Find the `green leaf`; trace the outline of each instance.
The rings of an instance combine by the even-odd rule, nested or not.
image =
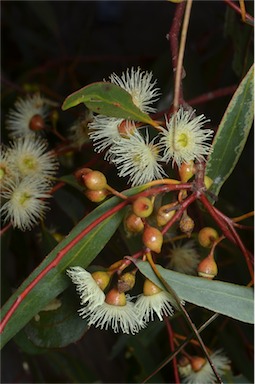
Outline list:
[[[59,262],[56,266],[49,271],[34,287],[19,304],[18,308],[14,311],[2,333],[1,338],[1,348],[40,311],[52,300],[55,298],[70,285],[70,280],[66,275],[66,269],[70,266],[79,265],[86,268],[104,247],[118,227],[123,217],[125,210],[122,209],[99,224],[85,236],[74,246],[70,250]],[[66,238],[61,241],[21,285],[6,303],[3,307],[1,313],[1,318],[3,318],[13,304],[18,299],[25,289],[57,256],[60,250],[67,246],[77,235],[106,212],[114,207],[120,202],[119,198],[113,197],[99,206],[76,225]],[[136,187],[124,192],[128,196],[133,195],[143,190],[145,186]]]
[[[124,89],[114,84],[107,82],[95,82],[73,93],[66,98],[62,106],[62,110],[66,110],[79,104],[83,103],[92,111],[102,115],[138,121],[155,126],[159,126],[156,122],[150,118],[150,116],[143,112],[133,103],[132,96]]]
[[[200,277],[196,277],[183,274],[165,269],[159,265],[156,266],[161,275],[180,298],[186,301],[213,311],[233,318],[245,322],[250,323],[254,323],[253,300],[253,289],[238,285],[214,280],[208,280]],[[164,289],[163,285],[153,272],[149,263],[138,260],[135,264],[144,275],[163,289]]]
[[[253,117],[254,100],[253,97],[253,88],[254,66],[252,66],[244,78],[233,96],[221,121],[213,142],[213,150],[208,160],[206,168],[206,175],[212,179],[213,183],[209,190],[215,194],[218,195],[221,188],[234,169],[242,152],[252,125]]]
[[[75,342],[81,338],[88,329],[87,322],[78,315],[77,310],[80,307],[79,302],[79,296],[74,291],[74,289],[67,289],[63,294],[48,305],[44,310],[39,312],[26,326],[24,330],[28,338],[35,346],[43,348],[61,348]],[[77,300],[73,300],[75,296]]]

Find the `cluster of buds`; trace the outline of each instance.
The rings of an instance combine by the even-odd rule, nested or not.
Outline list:
[[[96,170],[92,170],[89,168],[81,168],[74,173],[75,177],[80,184],[85,186],[85,195],[90,201],[98,203],[101,202],[107,197],[109,193],[107,189],[107,182],[106,178],[102,172]]]

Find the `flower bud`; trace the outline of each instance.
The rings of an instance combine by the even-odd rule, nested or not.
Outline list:
[[[142,219],[133,213],[130,214],[130,215],[126,217],[125,221],[125,225],[127,230],[132,233],[138,233],[140,232],[144,229],[144,225]]]
[[[179,168],[179,173],[181,181],[182,182],[184,183],[188,181],[195,173],[195,168],[194,163],[195,162],[191,161],[187,163],[182,163],[180,167]]]
[[[135,283],[135,274],[133,273],[128,272],[124,274],[120,276],[120,277],[118,280],[118,290],[120,293],[129,291],[130,290],[134,287]]]
[[[198,234],[198,240],[201,246],[206,247],[210,247],[214,244],[212,243],[219,238],[219,236],[217,232],[214,228],[209,227],[205,227],[201,229]]]
[[[157,221],[157,225],[159,226],[163,226],[169,222],[170,220],[174,215],[176,211],[172,208],[176,207],[176,203],[171,203],[160,207],[157,213],[156,219]]]
[[[101,290],[104,290],[108,285],[110,281],[110,274],[104,271],[95,271],[97,272],[93,272],[92,275],[93,279],[94,279]]]
[[[84,192],[84,193],[87,198],[91,201],[97,203],[101,202],[102,201],[107,197],[109,193],[108,192],[106,189],[98,190],[89,190],[89,189]]]
[[[79,183],[83,185],[84,185],[83,178],[87,173],[91,172],[93,171],[89,168],[83,168],[79,169],[74,172],[74,176]]]
[[[180,222],[179,226],[181,231],[186,234],[187,234],[189,238],[194,228],[194,223],[193,219],[188,216],[186,212],[185,212],[182,217],[180,221]]]
[[[217,265],[215,261],[214,256],[212,252],[210,252],[210,254],[203,260],[202,260],[198,266],[197,271],[199,276],[202,277],[209,279],[212,279],[217,275],[218,271]]]
[[[88,189],[96,191],[104,189],[107,185],[107,181],[106,178],[102,172],[98,171],[91,171],[82,176],[83,180],[85,185]]]
[[[194,356],[196,357],[192,357],[191,362],[191,366],[193,371],[196,372],[200,371],[205,364],[206,363],[206,359],[198,356]]]
[[[29,124],[29,129],[31,129],[33,131],[39,131],[44,129],[45,127],[45,123],[43,118],[40,114],[36,114],[30,119]]]
[[[125,306],[126,304],[126,297],[124,292],[119,293],[118,289],[114,288],[113,287],[106,295],[105,302],[110,305],[121,306]]]
[[[148,279],[146,279],[143,286],[143,294],[146,296],[151,296],[155,294],[159,293],[163,290],[160,288],[150,280]]]
[[[144,218],[150,216],[153,210],[153,204],[151,200],[149,198],[145,197],[139,197],[133,202],[132,206],[133,212],[138,216]]]
[[[157,228],[149,226],[146,226],[146,227],[143,233],[142,239],[145,246],[149,248],[153,251],[157,253],[160,253],[163,242],[163,236],[162,234]]]

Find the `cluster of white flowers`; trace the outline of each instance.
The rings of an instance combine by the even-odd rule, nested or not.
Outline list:
[[[178,111],[165,121],[165,127],[159,127],[160,131],[150,142],[148,127],[144,127],[136,128],[135,123],[124,119],[104,116],[105,115],[96,115],[93,120],[89,125],[89,135],[93,142],[95,151],[100,152],[106,150],[105,157],[117,166],[119,177],[129,176],[129,181],[133,186],[147,183],[155,179],[159,179],[166,175],[160,162],[166,164],[172,161],[172,165],[176,164],[179,166],[192,160],[203,160],[210,152],[211,146],[207,141],[212,138],[213,131],[209,129],[204,129],[203,125],[208,122],[203,114],[196,117],[194,110],[185,110],[181,107]],[[132,98],[133,103],[144,113],[149,113],[157,111],[150,105],[158,100],[160,94],[158,88],[155,88],[156,81],[152,81],[152,73],[143,71],[138,67],[137,71],[133,68],[122,73],[121,78],[114,73],[109,78],[112,83],[119,86],[129,92]]]
[[[16,109],[11,110],[7,118],[7,129],[11,131],[10,136],[14,139],[8,145],[1,148],[0,172],[1,200],[1,212],[4,222],[10,222],[12,226],[24,230],[30,229],[42,219],[47,208],[45,200],[50,197],[49,191],[52,185],[52,179],[56,172],[57,168],[57,162],[53,152],[47,150],[48,145],[46,140],[36,135],[36,130],[31,132],[31,119],[40,117],[43,121],[46,117],[47,110],[44,102],[40,95],[36,94],[25,99],[19,99],[15,105]]]
[[[94,279],[92,275],[81,267],[77,266],[67,270],[67,274],[76,286],[76,289],[80,296],[82,308],[77,312],[84,318],[86,318],[89,326],[93,325],[102,329],[107,329],[111,327],[115,333],[119,332],[135,334],[145,327],[147,322],[154,319],[155,313],[161,322],[164,316],[168,316],[173,314],[173,309],[172,305],[174,302],[169,293],[163,291],[147,278],[144,284],[143,294],[139,295],[135,303],[132,298],[127,294],[112,290],[105,294]]]

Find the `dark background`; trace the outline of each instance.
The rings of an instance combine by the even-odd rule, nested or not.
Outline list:
[[[134,66],[153,71],[163,94],[161,108],[165,109],[170,106],[173,93],[173,77],[170,47],[167,37],[172,21],[176,5],[166,1],[8,1],[1,1],[2,32],[1,37],[2,66],[2,141],[8,141],[4,125],[5,115],[18,96],[22,96],[28,91],[40,90],[46,96],[60,103],[72,92],[94,81],[100,81],[114,72],[119,74],[128,67]],[[109,332],[91,329],[81,341],[62,349],[40,354],[26,353],[12,341],[6,346],[2,354],[2,382],[10,383],[35,382],[78,382],[99,380],[99,382],[132,382],[141,368],[131,352],[132,342],[129,346],[130,350],[122,350],[111,358],[112,348],[119,336]],[[194,1],[188,34],[184,63],[186,74],[184,81],[184,96],[186,101],[207,92],[223,87],[239,83],[249,66],[249,59],[244,63],[242,52],[237,55],[234,34],[226,33],[226,4],[222,1]],[[237,167],[222,191],[222,201],[237,207],[243,212],[251,210],[253,205],[253,138],[249,137],[245,150]],[[216,128],[231,97],[230,95],[207,103],[195,106],[199,113],[204,113]],[[158,335],[157,343],[163,347],[151,352],[151,356],[157,361],[162,360],[168,353],[164,344],[166,338],[163,333]],[[248,36],[242,46],[247,50],[252,50],[252,32],[242,24],[238,15],[235,20],[243,35]],[[71,122],[76,111],[60,113],[60,126],[64,134],[66,122]],[[162,371],[167,383],[172,376],[170,365]]]

